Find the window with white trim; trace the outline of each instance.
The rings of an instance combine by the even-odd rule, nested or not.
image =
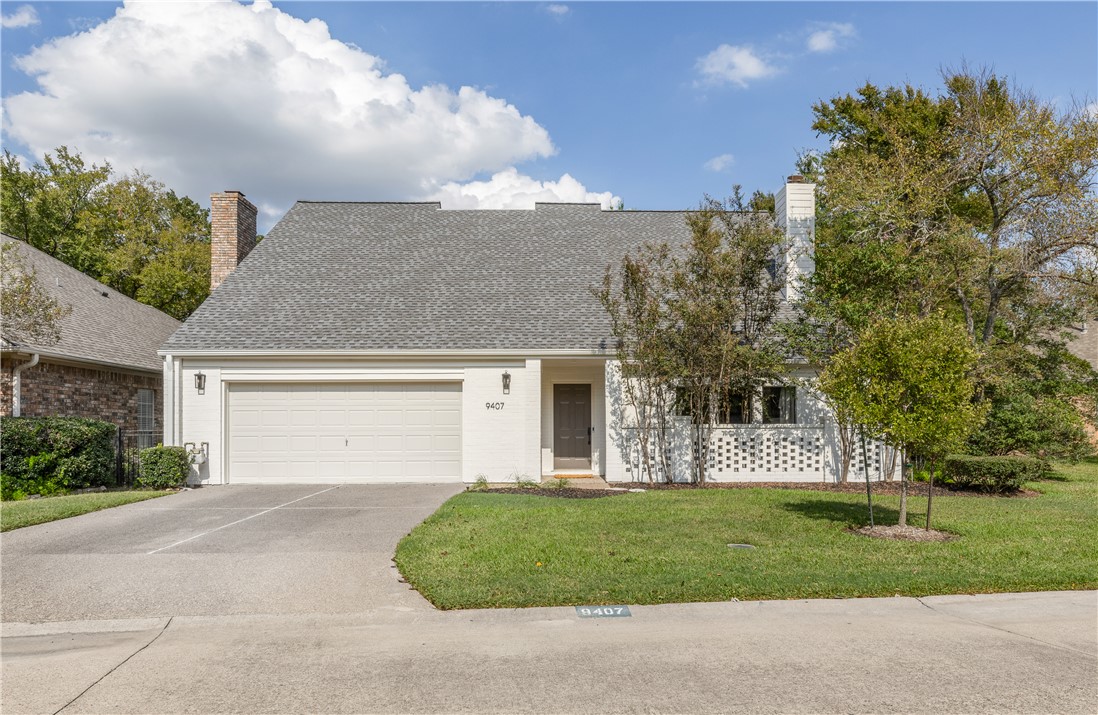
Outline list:
[[[137,395],[137,431],[150,432],[156,430],[155,417],[155,391],[151,389],[139,389]]]

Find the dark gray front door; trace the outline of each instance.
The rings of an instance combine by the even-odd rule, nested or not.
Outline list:
[[[591,459],[591,384],[556,384],[554,388],[554,469],[590,469],[592,464]]]

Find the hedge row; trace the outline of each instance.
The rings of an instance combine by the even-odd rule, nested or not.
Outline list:
[[[979,491],[999,493],[1011,492],[1020,489],[1026,482],[1040,479],[1046,475],[1050,466],[1043,460],[1031,457],[1013,456],[978,456],[954,455],[946,458],[943,466],[946,477],[959,487]]]
[[[7,500],[32,494],[51,495],[84,488],[113,485],[115,480],[115,448],[117,429],[113,424],[91,419],[64,417],[31,418],[5,417],[0,420],[0,442],[4,446],[0,453],[0,498]]]
[[[5,417],[0,420],[0,500],[22,499],[29,495],[49,496],[86,488],[116,486],[116,451],[117,429],[115,425],[97,420],[67,417]],[[141,450],[139,471],[134,477],[134,485],[143,488],[161,489],[179,487],[185,484],[190,468],[189,456],[183,447],[154,447]]]

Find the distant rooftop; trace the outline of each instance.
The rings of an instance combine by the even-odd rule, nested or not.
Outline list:
[[[161,343],[180,326],[180,322],[152,307],[139,303],[24,242],[3,234],[3,244],[15,243],[24,259],[27,269],[35,271],[40,284],[47,293],[64,305],[72,306],[71,313],[62,320],[60,342],[50,345],[20,344],[2,330],[4,350],[36,351],[59,357],[114,365],[143,370],[161,371],[162,362],[156,352]]]

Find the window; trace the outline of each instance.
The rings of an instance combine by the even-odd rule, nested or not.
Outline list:
[[[747,424],[751,422],[751,400],[749,395],[729,390],[722,397],[717,409],[716,420],[717,424]],[[674,407],[674,414],[682,416],[688,416],[692,413],[684,388],[677,388]],[[708,404],[703,408],[703,412],[708,412]]]
[[[796,424],[796,388],[788,386],[763,387],[763,422],[774,424]]]
[[[139,389],[137,396],[137,428],[140,433],[149,433],[149,437],[153,440],[152,445],[147,445],[143,444],[142,446],[152,446],[156,444],[157,440],[157,435],[153,434],[156,429],[155,416],[155,391],[150,389]],[[143,443],[147,441],[144,434],[140,437]]]
[[[721,406],[718,412],[718,424],[745,424],[751,422],[751,403],[750,396],[742,393],[727,392],[723,397]]]

